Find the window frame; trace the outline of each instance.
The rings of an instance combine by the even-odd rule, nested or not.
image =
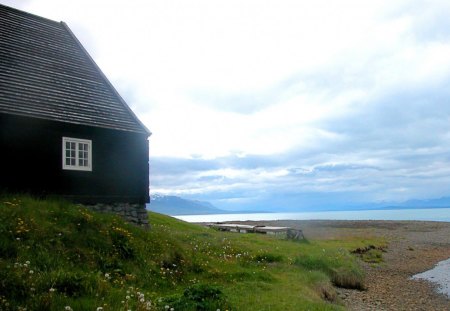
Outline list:
[[[91,171],[92,171],[92,140],[75,138],[69,137],[62,137],[62,166],[63,170]],[[66,149],[66,143],[75,143],[75,157],[68,157],[71,159],[75,159],[75,165],[66,164],[67,157],[65,152],[72,149]],[[80,144],[88,145],[87,156],[87,166],[79,165],[79,161],[85,159],[84,157],[80,157]]]

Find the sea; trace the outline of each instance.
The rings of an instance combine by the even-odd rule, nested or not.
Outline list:
[[[364,210],[342,211],[301,212],[289,213],[252,213],[220,214],[198,215],[186,215],[172,216],[184,221],[193,223],[204,222],[242,221],[283,220],[397,220],[426,221],[435,221],[450,222],[450,208],[428,208],[424,209],[402,209]]]

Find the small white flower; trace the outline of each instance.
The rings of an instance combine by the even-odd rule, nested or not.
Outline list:
[[[49,289],[49,292],[53,292],[57,290],[56,289],[52,287]]]
[[[68,311],[72,311],[73,309],[69,306],[65,306],[65,310]]]
[[[146,301],[145,300],[144,298],[140,298],[140,302],[142,303]]]
[[[129,294],[128,296],[127,294],[126,299],[129,300],[130,298]]]
[[[95,310],[99,311],[103,311],[103,307],[97,307],[97,309]]]
[[[167,310],[170,308],[169,305],[166,305],[165,308]]]
[[[35,272],[32,270],[30,270],[29,273],[32,274]]]

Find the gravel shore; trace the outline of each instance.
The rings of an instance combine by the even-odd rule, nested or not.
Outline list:
[[[339,295],[349,310],[361,311],[368,310],[431,310],[450,310],[450,300],[446,295],[437,293],[437,285],[424,280],[411,279],[413,275],[432,269],[439,262],[450,258],[450,222],[396,221],[296,221],[282,220],[272,221],[244,222],[250,224],[258,224],[274,226],[287,226],[303,230],[304,235],[309,239],[326,239],[353,236],[378,236],[386,238],[388,245],[387,251],[384,255],[384,263],[377,265],[363,264],[366,272],[366,290],[362,291],[342,289],[338,289]]]

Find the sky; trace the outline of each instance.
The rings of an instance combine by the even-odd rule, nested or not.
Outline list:
[[[150,176],[151,192],[209,201],[218,207],[231,210],[291,210],[339,208],[361,204],[385,204],[450,196],[450,4],[449,0],[409,1],[241,0],[136,0],[122,1],[0,0],[4,4],[58,21],[65,21],[135,113],[153,134],[150,138]]]

